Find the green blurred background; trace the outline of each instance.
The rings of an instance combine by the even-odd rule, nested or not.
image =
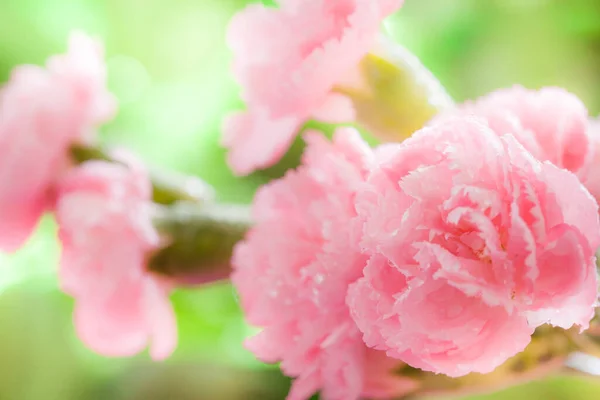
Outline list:
[[[0,0],[0,82],[6,81],[13,66],[25,63],[41,64],[49,54],[64,51],[68,32],[75,27],[103,37],[106,44],[111,90],[119,97],[120,115],[103,130],[103,141],[129,146],[149,162],[200,176],[216,187],[223,201],[249,202],[257,185],[280,173],[282,168],[236,180],[226,168],[223,150],[218,147],[219,126],[225,112],[242,106],[229,72],[230,55],[224,43],[225,27],[230,16],[249,2],[245,0]],[[244,324],[231,287],[223,284],[201,290],[180,290],[173,295],[180,335],[178,351],[165,363],[152,363],[146,354],[130,359],[107,359],[91,353],[76,339],[71,322],[72,301],[58,291],[55,274],[58,252],[53,221],[46,218],[32,241],[18,255],[1,257],[0,290],[0,400],[184,400],[283,399],[290,383],[274,367],[261,365],[241,346],[243,338],[252,332]],[[406,6],[388,21],[389,31],[397,40],[419,55],[458,101],[474,97],[517,82],[533,88],[548,85],[561,85],[583,98],[593,116],[600,112],[600,0],[406,0]],[[600,383],[557,377],[477,399],[599,399]]]

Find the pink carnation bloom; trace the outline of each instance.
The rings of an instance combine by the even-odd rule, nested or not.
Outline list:
[[[168,299],[169,283],[148,272],[145,268],[146,256],[159,245],[159,237],[151,223],[151,187],[145,172],[136,168],[130,169],[125,166],[98,161],[91,161],[69,171],[58,184],[57,193],[56,216],[59,226],[59,236],[63,246],[59,276],[63,290],[75,298],[74,322],[79,336],[86,345],[98,353],[109,356],[128,356],[140,352],[150,341],[150,354],[155,359],[165,358],[173,352],[177,339],[175,318]]]
[[[0,231],[0,250],[14,251],[24,243],[35,228],[41,215],[49,205],[51,186],[59,173],[68,162],[68,149],[72,143],[82,140],[98,125],[111,117],[115,107],[113,98],[105,89],[105,69],[100,45],[92,39],[81,34],[74,34],[71,38],[68,54],[50,58],[46,69],[34,66],[22,66],[14,70],[10,82],[0,91],[0,153],[0,220],[2,224]]]
[[[332,144],[315,132],[306,135],[308,146],[302,167],[288,173],[285,177],[262,188],[256,196],[253,211],[256,225],[234,251],[232,280],[240,295],[242,306],[250,323],[264,327],[261,333],[249,340],[248,347],[264,362],[281,362],[281,367],[287,375],[297,377],[288,398],[292,400],[307,399],[316,391],[321,390],[322,398],[330,400],[353,400],[361,396],[382,397],[412,389],[412,381],[391,378],[391,369],[399,363],[366,348],[344,302],[348,286],[360,276],[367,258],[361,255],[349,224],[355,215],[353,197],[363,181],[374,156],[355,130],[339,129]]]
[[[279,8],[268,8],[259,4],[250,5],[232,19],[228,32],[228,43],[234,54],[233,68],[235,76],[242,87],[242,97],[249,107],[248,115],[244,116],[246,123],[228,123],[224,125],[225,136],[224,145],[230,148],[229,164],[236,174],[246,174],[256,169],[268,167],[278,161],[289,147],[299,127],[311,117],[329,121],[351,121],[354,114],[350,100],[342,96],[331,92],[335,85],[353,75],[353,70],[375,42],[383,19],[402,5],[403,0],[339,0],[331,1],[279,0]],[[253,152],[245,151],[249,146],[259,150]],[[268,144],[275,141],[276,146]]]
[[[532,90],[517,86],[509,88],[497,90],[472,102],[468,102],[459,107],[459,113],[475,115],[486,120],[491,128],[499,135],[510,133],[535,157],[543,161],[549,161],[560,167],[576,173],[585,173],[593,153],[593,148],[587,128],[588,122],[588,113],[584,104],[574,95],[561,88],[549,87],[538,90]]]
[[[511,135],[503,135],[493,131],[482,121],[468,118],[450,119],[420,131],[394,149],[388,146],[368,180],[368,186],[357,195],[358,220],[363,224],[362,247],[371,254],[362,278],[350,286],[347,303],[367,345],[418,368],[455,377],[473,372],[488,373],[526,347],[535,328],[544,323],[566,328],[576,325],[587,329],[597,301],[597,282],[594,252],[600,244],[600,227],[597,204],[574,174],[551,163],[538,161]]]

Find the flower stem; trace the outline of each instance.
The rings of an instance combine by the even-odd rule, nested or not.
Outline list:
[[[187,201],[194,202],[199,204],[213,201],[215,197],[215,192],[213,188],[197,177],[189,176],[179,173],[153,167],[147,167],[149,171],[150,179],[152,183],[153,191],[153,201],[158,204],[168,205],[173,204],[179,201]],[[92,160],[99,160],[117,163],[123,163],[111,155],[110,149],[106,149],[98,146],[87,146],[79,144],[71,147],[71,156],[74,162],[78,164]]]
[[[157,229],[167,240],[167,244],[151,256],[148,262],[149,270],[172,277],[176,277],[180,283],[193,285],[225,279],[230,275],[230,259],[234,245],[242,238],[251,225],[249,206],[213,203],[199,207],[193,203],[182,202],[171,206],[158,208],[154,222]]]

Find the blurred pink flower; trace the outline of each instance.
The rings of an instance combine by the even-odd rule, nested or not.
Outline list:
[[[473,372],[488,373],[526,347],[535,328],[544,323],[566,328],[576,325],[587,329],[597,301],[597,282],[594,252],[600,244],[600,227],[597,204],[574,174],[551,163],[538,161],[511,135],[493,131],[483,121],[469,118],[447,119],[418,132],[394,149],[389,145],[377,155],[382,158],[368,179],[368,186],[357,194],[358,221],[363,223],[361,247],[371,255],[362,277],[350,287],[347,303],[367,345],[418,368],[455,377]]]
[[[293,117],[285,117],[281,119],[273,119],[268,116],[268,111],[264,109],[259,109],[232,113],[224,119],[223,128],[222,145],[229,147],[227,161],[237,174],[244,175],[249,174],[257,168],[267,167],[274,164],[287,150],[291,146],[301,122]]]
[[[56,216],[59,226],[59,236],[63,246],[59,276],[63,290],[75,298],[74,320],[79,337],[92,350],[107,356],[130,356],[140,351],[150,343],[150,354],[155,359],[162,359],[172,354],[177,340],[175,318],[168,299],[169,283],[149,273],[145,268],[147,255],[158,246],[159,238],[151,222],[151,187],[145,172],[136,166],[130,167],[98,161],[89,161],[69,171],[58,184],[57,195]]]
[[[14,251],[24,243],[35,228],[40,217],[51,201],[51,187],[57,176],[68,163],[68,149],[72,143],[86,139],[96,126],[110,118],[115,110],[114,100],[105,88],[105,72],[101,46],[94,40],[80,33],[72,34],[68,53],[50,58],[46,69],[34,66],[21,66],[14,70],[10,80],[0,93],[0,151],[2,155],[0,163],[0,219],[2,223],[0,231],[0,250]]]
[[[79,31],[75,31],[70,35],[68,53],[51,57],[48,61],[47,66],[48,70],[64,87],[70,91],[76,102],[77,117],[82,119],[81,133],[88,128],[94,135],[95,128],[113,118],[117,110],[116,98],[106,89],[107,79],[107,73],[104,61],[104,49],[101,42]]]
[[[594,119],[589,121],[588,130],[593,147],[594,150],[592,159],[590,163],[589,168],[582,176],[582,182],[599,203],[600,201],[600,119]]]
[[[392,379],[390,371],[398,362],[382,361],[365,346],[345,304],[348,285],[360,277],[366,260],[357,245],[357,237],[349,226],[355,214],[353,200],[355,193],[362,184],[371,164],[373,154],[355,130],[338,129],[331,144],[315,131],[305,136],[308,145],[301,168],[259,190],[253,208],[256,225],[234,251],[232,280],[239,293],[242,306],[250,323],[264,328],[261,333],[249,340],[248,347],[264,362],[280,362],[284,373],[297,378],[289,395],[290,400],[308,399],[318,389],[325,400],[353,400],[367,394],[380,397],[413,389],[409,380]]]
[[[233,73],[242,87],[242,97],[253,114],[260,109],[260,117],[248,117],[253,120],[272,121],[294,120],[294,124],[284,127],[274,122],[270,129],[259,133],[253,123],[248,127],[242,124],[226,124],[224,128],[227,138],[236,137],[234,141],[226,139],[224,145],[231,149],[230,166],[237,174],[246,174],[254,169],[267,167],[278,161],[288,148],[294,134],[303,122],[313,117],[329,121],[352,121],[354,112],[350,101],[341,95],[332,93],[332,88],[338,83],[355,75],[354,70],[359,62],[375,42],[383,19],[402,5],[403,0],[339,0],[331,1],[279,0],[279,8],[269,8],[259,4],[252,4],[232,18],[228,32],[228,43],[234,54]],[[280,145],[253,153],[245,150],[249,146],[259,149],[271,140]]]

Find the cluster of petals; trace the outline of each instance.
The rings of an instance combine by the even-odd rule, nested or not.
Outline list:
[[[291,144],[299,128],[307,119],[314,118],[327,121],[348,121],[353,119],[354,112],[350,100],[331,91],[333,87],[351,76],[358,64],[374,43],[379,33],[382,20],[401,6],[403,0],[318,0],[314,1],[296,0],[278,0],[278,8],[271,8],[258,4],[251,5],[232,18],[228,32],[228,43],[234,54],[233,72],[242,89],[242,99],[246,102],[248,110],[230,115],[224,123],[223,144],[229,148],[228,162],[235,173],[245,175],[256,169],[268,167],[278,161]]]
[[[368,185],[357,194],[356,205],[362,230],[360,247],[370,255],[362,277],[350,287],[347,303],[367,345],[418,368],[455,377],[473,372],[488,373],[526,347],[535,328],[546,323],[565,328],[577,325],[582,329],[587,328],[597,302],[597,285],[595,252],[600,244],[600,227],[597,203],[574,174],[547,161],[539,161],[512,135],[494,131],[486,121],[468,117],[449,118],[422,130],[395,148],[389,147],[368,179]]]
[[[600,246],[600,225],[597,203],[573,172],[533,156],[513,135],[495,131],[486,119],[465,115],[443,118],[400,144],[386,144],[372,151],[350,130],[338,131],[332,144],[313,134],[307,136],[308,147],[301,167],[260,190],[253,204],[256,225],[235,249],[233,279],[249,322],[263,328],[247,345],[264,362],[280,362],[284,373],[297,378],[289,399],[305,399],[318,389],[326,399],[353,399],[370,394],[369,380],[378,365],[394,366],[395,360],[424,370],[455,377],[474,372],[487,373],[526,348],[536,327],[547,323],[563,328],[587,329],[597,303],[596,249]],[[412,382],[393,380],[384,373],[389,390],[380,396],[414,389]],[[379,363],[369,364],[369,355],[375,355]]]
[[[499,135],[511,134],[536,158],[543,161],[549,161],[578,175],[582,181],[593,178],[594,160],[597,146],[594,141],[586,107],[578,97],[562,88],[554,87],[546,87],[539,90],[528,89],[517,85],[512,87],[494,91],[473,101],[467,102],[433,120],[433,123],[444,118],[460,115],[472,115],[486,120],[491,129]]]
[[[150,354],[155,359],[162,359],[171,354],[176,344],[176,328],[174,314],[168,299],[170,283],[149,273],[145,268],[147,256],[159,245],[159,237],[152,224],[151,186],[145,171],[134,163],[130,166],[99,161],[88,161],[80,166],[69,170],[57,185],[56,216],[62,248],[59,277],[63,290],[75,299],[74,321],[79,337],[92,350],[107,356],[127,356],[136,354],[150,344]]]
[[[360,277],[367,259],[356,246],[355,234],[348,228],[348,222],[356,216],[353,200],[373,163],[373,154],[354,129],[342,128],[336,132],[332,143],[315,132],[306,133],[307,148],[302,167],[295,171],[289,171],[285,177],[260,189],[255,198],[253,213],[256,225],[234,251],[232,280],[240,295],[240,301],[249,322],[264,329],[246,344],[257,357],[266,362],[281,362],[281,368],[288,375],[297,378],[287,399],[294,400],[307,399],[320,389],[322,398],[330,400],[349,400],[361,398],[384,398],[410,390],[412,384],[408,379],[392,378],[391,371],[400,361],[387,358],[384,353],[367,349],[345,303],[348,286]]]
[[[81,33],[76,33],[71,36],[68,53],[49,58],[46,68],[34,66],[20,66],[14,70],[10,80],[0,91],[0,218],[2,226],[0,237],[0,250],[14,251],[24,243],[34,229],[41,215],[52,203],[52,187],[59,175],[69,163],[68,156],[69,147],[74,143],[89,140],[97,126],[111,118],[115,109],[115,101],[105,87],[106,74],[102,47],[97,41]]]
[[[174,315],[167,297],[172,284],[148,273],[145,268],[147,257],[159,246],[159,237],[152,224],[152,191],[149,178],[138,162],[126,156],[123,164],[93,161],[76,166],[69,160],[72,145],[93,143],[98,127],[112,118],[116,110],[116,101],[106,88],[106,68],[103,58],[103,48],[99,41],[80,32],[71,34],[67,53],[49,57],[45,67],[29,66],[17,67],[0,93],[0,150],[3,156],[0,165],[0,216],[3,226],[0,238],[0,250],[16,251],[31,234],[43,212],[50,210],[55,212],[62,249],[59,278],[64,291],[75,298],[75,326],[82,341],[96,352],[109,356],[126,356],[135,354],[150,344],[150,353],[154,359],[166,358],[173,350],[177,342]]]

